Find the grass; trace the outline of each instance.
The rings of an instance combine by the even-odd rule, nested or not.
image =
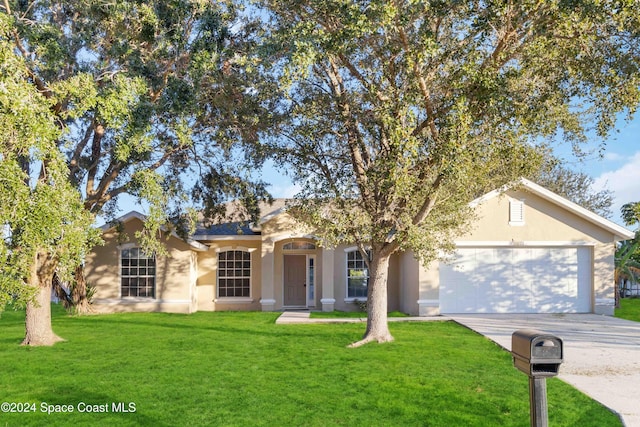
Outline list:
[[[0,426],[57,425],[131,425],[173,426],[178,425],[265,426],[529,426],[528,377],[513,368],[510,354],[482,337],[452,322],[403,322],[389,324],[396,341],[385,345],[372,344],[352,350],[345,347],[363,334],[363,324],[274,325],[278,313],[247,312],[241,313],[220,312],[185,315],[154,313],[119,314],[71,318],[55,306],[53,322],[55,332],[69,340],[51,347],[33,348],[18,346],[24,334],[24,312],[6,311],[0,319],[0,402],[30,403],[37,407],[34,413],[0,413]],[[548,380],[549,421],[551,426],[621,426],[616,415],[556,378]],[[71,405],[75,412],[43,414],[43,402],[52,405]],[[108,412],[81,412],[89,404]],[[117,407],[131,409],[129,402],[135,405],[135,412],[114,412]]]
[[[367,319],[367,313],[362,311],[353,311],[349,312],[341,311],[323,312],[317,311],[313,311],[309,314],[311,318],[358,318]],[[408,317],[408,314],[398,311],[388,312],[388,317],[396,317],[394,318],[403,317]]]
[[[620,308],[615,310],[615,317],[617,317],[629,320],[640,322],[640,298],[621,298],[620,301]]]

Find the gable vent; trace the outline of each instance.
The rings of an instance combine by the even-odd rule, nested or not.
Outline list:
[[[509,225],[520,226],[524,225],[524,200],[510,200],[509,205]]]

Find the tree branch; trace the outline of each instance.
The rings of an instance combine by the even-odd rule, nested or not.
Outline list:
[[[443,182],[444,178],[443,174],[439,174],[434,181],[429,187],[431,190],[425,199],[417,213],[414,216],[412,221],[413,225],[418,225],[424,221],[434,207],[438,197],[438,192]]]

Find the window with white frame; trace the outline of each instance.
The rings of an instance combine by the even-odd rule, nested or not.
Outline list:
[[[347,251],[347,266],[346,270],[347,280],[347,298],[367,298],[367,291],[368,287],[369,273],[366,262],[361,253],[358,249],[356,249]]]
[[[241,250],[230,250],[218,253],[218,298],[233,297],[250,297],[251,261],[251,256],[250,252]]]
[[[136,297],[155,298],[156,266],[155,256],[147,256],[141,248],[133,247],[133,248],[122,249],[120,258],[121,278],[121,297]]]

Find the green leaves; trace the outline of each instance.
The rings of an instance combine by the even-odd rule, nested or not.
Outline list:
[[[272,70],[282,83],[283,96],[289,100],[284,116],[289,118],[272,140],[282,162],[292,167],[306,197],[316,197],[318,202],[301,201],[301,218],[319,227],[328,241],[373,242],[410,248],[429,259],[450,245],[452,237],[468,228],[471,217],[467,204],[479,195],[531,174],[541,165],[542,157],[535,146],[562,138],[577,146],[593,128],[604,138],[611,131],[616,114],[625,110],[632,114],[639,102],[640,59],[634,53],[640,49],[640,22],[634,9],[637,3],[538,1],[455,2],[423,1],[397,3],[373,0],[362,2],[323,1],[311,2],[265,1],[261,3],[272,15],[270,60],[279,65]],[[333,202],[325,216],[317,207]]]
[[[0,307],[11,299],[22,305],[34,295],[34,291],[25,285],[25,281],[30,277],[37,253],[45,251],[52,260],[61,278],[67,277],[80,262],[88,247],[98,242],[97,232],[92,228],[93,217],[84,210],[80,195],[68,182],[68,170],[65,159],[57,145],[61,132],[53,111],[54,101],[41,95],[36,88],[24,77],[26,67],[22,59],[16,56],[11,45],[0,40],[0,56],[3,60],[0,75],[0,122],[4,124],[0,130],[0,223],[2,227],[3,238],[0,242]],[[67,93],[75,91],[70,83]],[[5,67],[12,68],[10,74]]]

